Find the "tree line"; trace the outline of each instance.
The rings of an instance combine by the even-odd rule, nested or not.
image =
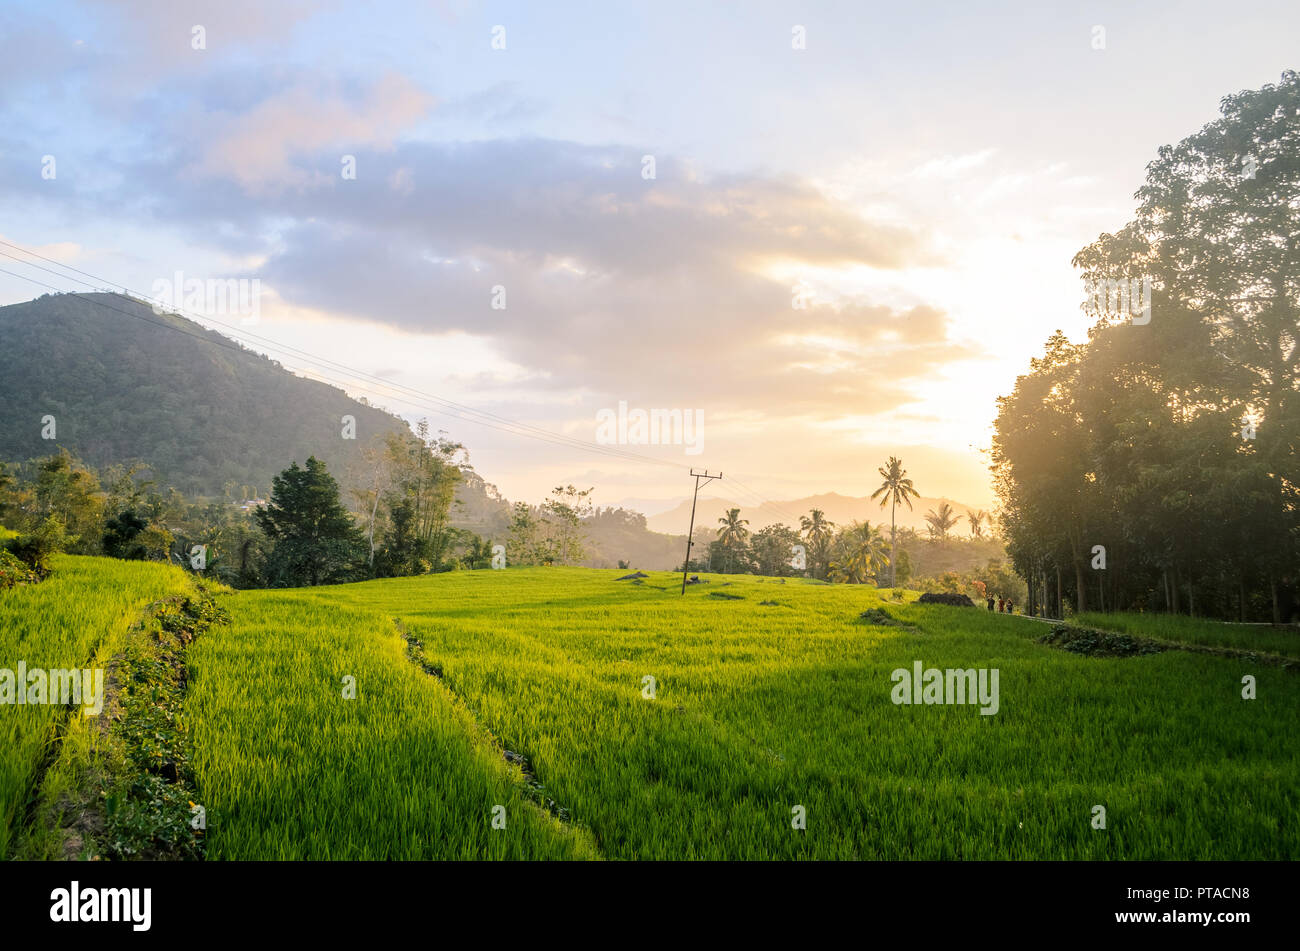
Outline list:
[[[884,482],[871,497],[891,509],[889,533],[865,520],[838,527],[818,508],[801,517],[798,529],[779,523],[751,531],[739,508],[729,508],[704,546],[705,555],[677,569],[728,574],[753,574],[777,577],[803,576],[830,582],[961,593],[995,592],[1024,602],[1025,583],[1005,561],[992,516],[983,510],[966,515],[970,535],[961,539],[954,535],[961,519],[947,502],[926,513],[926,536],[910,528],[897,529],[895,509],[900,504],[910,509],[919,494],[899,459],[893,457],[878,470]]]
[[[163,560],[195,568],[237,588],[313,585],[459,569],[491,567],[491,546],[487,539],[449,524],[456,488],[470,466],[463,446],[431,434],[423,421],[414,433],[394,431],[365,459],[372,475],[369,488],[354,490],[354,511],[344,506],[339,486],[322,461],[311,455],[301,467],[296,461],[273,478],[269,498],[240,505],[230,482],[222,499],[188,499],[174,487],[158,487],[144,463],[116,465],[97,471],[65,450],[19,465],[0,463],[0,522],[17,533],[4,546],[39,574],[48,573],[49,555],[57,551],[140,560]]]
[[[1280,83],[1223,98],[1220,118],[1174,146],[1163,146],[1148,168],[1135,219],[1116,234],[1104,234],[1074,257],[1088,288],[1086,308],[1096,318],[1085,342],[1075,344],[1056,331],[1009,395],[1000,398],[991,460],[1009,553],[1029,585],[1030,605],[1061,616],[1064,610],[1148,610],[1280,623],[1293,618],[1300,549],[1300,405],[1297,343],[1300,329],[1300,78],[1288,71]],[[1139,285],[1144,298],[1140,312],[1132,298]]]

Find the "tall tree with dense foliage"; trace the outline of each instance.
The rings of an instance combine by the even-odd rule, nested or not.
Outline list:
[[[1030,584],[1030,600],[1058,612],[1067,599],[1077,610],[1134,607],[1219,616],[1289,618],[1300,561],[1300,352],[1300,227],[1300,77],[1288,71],[1280,83],[1223,98],[1220,118],[1174,146],[1162,146],[1147,171],[1135,219],[1115,234],[1103,234],[1073,259],[1085,278],[1087,306],[1096,320],[1085,343],[1072,344],[1058,332],[1000,405],[992,459],[1009,553]],[[1113,288],[1143,286],[1143,307],[1115,308]]]
[[[338,485],[323,463],[311,456],[302,468],[295,462],[273,479],[272,493],[267,507],[256,512],[256,519],[272,546],[264,564],[268,584],[277,587],[328,584],[351,580],[363,565],[367,552],[365,540],[341,502]]]
[[[899,502],[903,502],[910,511],[912,507],[911,499],[921,497],[898,458],[891,456],[886,466],[878,468],[878,472],[885,481],[870,497],[874,500],[879,498],[881,509],[888,503],[891,507],[891,536],[890,541],[891,587],[896,585],[895,573],[892,567],[896,560],[896,507]]]
[[[800,542],[800,534],[780,522],[755,531],[751,537],[751,547],[758,574],[775,577],[793,576],[796,572],[791,563],[794,555],[793,547]]]

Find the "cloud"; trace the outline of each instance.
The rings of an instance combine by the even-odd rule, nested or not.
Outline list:
[[[987,148],[976,152],[956,156],[948,155],[928,160],[912,171],[911,176],[915,178],[954,178],[985,164],[998,150],[991,148]]]
[[[168,0],[103,0],[102,10],[110,14],[107,24],[114,32],[114,42],[124,55],[119,62],[134,64],[138,75],[152,75],[183,63],[202,69],[211,58],[235,52],[247,52],[250,46],[281,42],[302,22],[337,4],[331,0],[277,0],[271,4],[263,0],[189,0],[185,3],[175,3]],[[195,26],[202,27],[205,35],[205,50],[195,50],[192,41]]]
[[[293,303],[350,318],[422,333],[462,332],[490,339],[504,358],[534,374],[533,382],[558,392],[578,390],[662,406],[755,407],[767,411],[842,412],[846,406],[886,408],[911,398],[899,381],[924,378],[931,363],[960,357],[948,341],[948,317],[931,306],[900,310],[842,298],[794,310],[791,288],[764,270],[769,261],[895,269],[933,258],[922,233],[871,222],[802,182],[751,175],[701,179],[670,158],[660,159],[655,181],[641,179],[641,150],[531,139],[450,145],[402,143],[389,154],[359,156],[357,181],[317,181],[262,204],[261,213],[292,222],[277,232],[276,248],[257,275]],[[819,347],[817,335],[847,342],[833,354]],[[492,308],[496,287],[505,288],[505,309]]]
[[[390,72],[357,95],[342,94],[339,90],[302,82],[262,101],[246,113],[221,112],[205,117],[206,144],[192,170],[199,175],[231,178],[250,193],[262,193],[268,188],[305,185],[340,175],[342,153],[333,155],[335,167],[307,169],[293,160],[300,155],[319,155],[327,149],[390,148],[398,134],[433,108],[435,99],[406,78]]]

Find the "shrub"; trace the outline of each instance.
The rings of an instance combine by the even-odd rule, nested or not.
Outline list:
[[[20,535],[16,538],[9,541],[7,546],[10,553],[33,570],[41,578],[47,577],[52,570],[49,559],[52,554],[66,550],[69,545],[76,541],[76,537],[68,535],[62,522],[51,514],[34,531]]]
[[[975,607],[974,602],[965,594],[927,592],[921,595],[917,603],[926,604],[939,604],[953,606]]]
[[[24,562],[7,550],[0,549],[0,590],[7,589],[16,585],[34,583],[40,580],[40,575]]]

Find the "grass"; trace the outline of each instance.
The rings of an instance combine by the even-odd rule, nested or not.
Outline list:
[[[1208,646],[1272,653],[1300,659],[1300,629],[1255,625],[1227,624],[1210,620],[1160,614],[1124,613],[1085,613],[1072,618],[1071,622],[1086,627],[1172,641],[1193,643]]]
[[[540,835],[528,850],[501,834],[483,840],[485,803],[510,794],[480,729],[530,760],[538,780],[603,856],[614,858],[1156,859],[1293,858],[1300,854],[1297,787],[1300,744],[1291,725],[1300,700],[1295,674],[1224,658],[1176,652],[1115,660],[1080,657],[1036,643],[1043,625],[982,611],[884,602],[873,589],[717,576],[679,597],[674,577],[656,573],[640,584],[614,581],[621,572],[574,569],[512,569],[382,581],[309,591],[244,593],[226,600],[236,629],[194,649],[206,658],[195,679],[200,785],[223,824],[210,830],[209,853],[229,857],[542,855],[555,842]],[[1000,669],[1001,710],[985,717],[973,706],[895,706],[890,673],[917,660],[928,666]],[[423,658],[443,679],[428,677],[403,656],[393,617],[423,643]],[[363,703],[338,700],[340,677],[356,672]],[[858,615],[884,605],[899,624],[872,625]],[[1241,699],[1244,673],[1258,678],[1258,700]],[[1091,828],[1093,805],[1107,807],[1107,830]],[[791,827],[796,805],[806,810],[806,830]]]
[[[624,572],[575,569],[508,569],[389,580],[326,588],[217,594],[231,622],[213,627],[187,647],[188,685],[143,711],[186,737],[183,760],[207,815],[208,859],[801,859],[1293,859],[1300,856],[1300,739],[1293,727],[1300,691],[1297,673],[1240,659],[1174,651],[1119,659],[1082,656],[1037,643],[1045,625],[981,610],[927,606],[862,587],[719,575],[679,596],[680,577],[656,572],[640,582],[614,580]],[[0,592],[0,667],[108,666],[115,657],[157,666],[133,639],[146,606],[195,593],[189,575],[168,566],[60,556],[49,580]],[[0,856],[59,854],[59,804],[76,800],[105,754],[104,730],[59,706],[0,706]],[[998,669],[1000,711],[984,717],[974,705],[894,705],[891,672],[925,666]],[[1181,618],[1126,632],[1222,646],[1243,646],[1220,638],[1287,634]],[[1152,618],[1106,615],[1080,621],[1118,632]],[[162,812],[145,810],[131,825],[146,840]],[[131,749],[149,759],[154,731],[146,727]],[[1246,674],[1257,678],[1257,700],[1240,696]],[[1106,807],[1107,829],[1092,828],[1093,806]],[[154,681],[144,680],[135,701],[149,701]]]
[[[186,709],[194,724],[194,766],[208,819],[208,858],[307,859],[406,859],[575,858],[595,855],[587,834],[559,823],[528,800],[520,775],[449,690],[406,658],[406,643],[387,616],[300,592],[246,592],[223,599],[233,618],[230,629],[197,641],[190,651],[191,685]],[[505,828],[493,829],[494,808],[504,807]],[[354,678],[355,698],[345,698],[348,677]]]
[[[163,597],[184,595],[193,589],[183,570],[166,565],[55,555],[53,576],[38,584],[17,586],[0,592],[0,668],[15,671],[20,660],[30,669],[106,668],[122,646],[128,630],[148,603]],[[8,857],[26,812],[40,799],[57,799],[64,790],[58,788],[74,761],[91,757],[100,740],[97,717],[84,717],[80,710],[53,704],[27,705],[0,704],[0,857]],[[50,787],[42,790],[42,780],[48,776]]]

